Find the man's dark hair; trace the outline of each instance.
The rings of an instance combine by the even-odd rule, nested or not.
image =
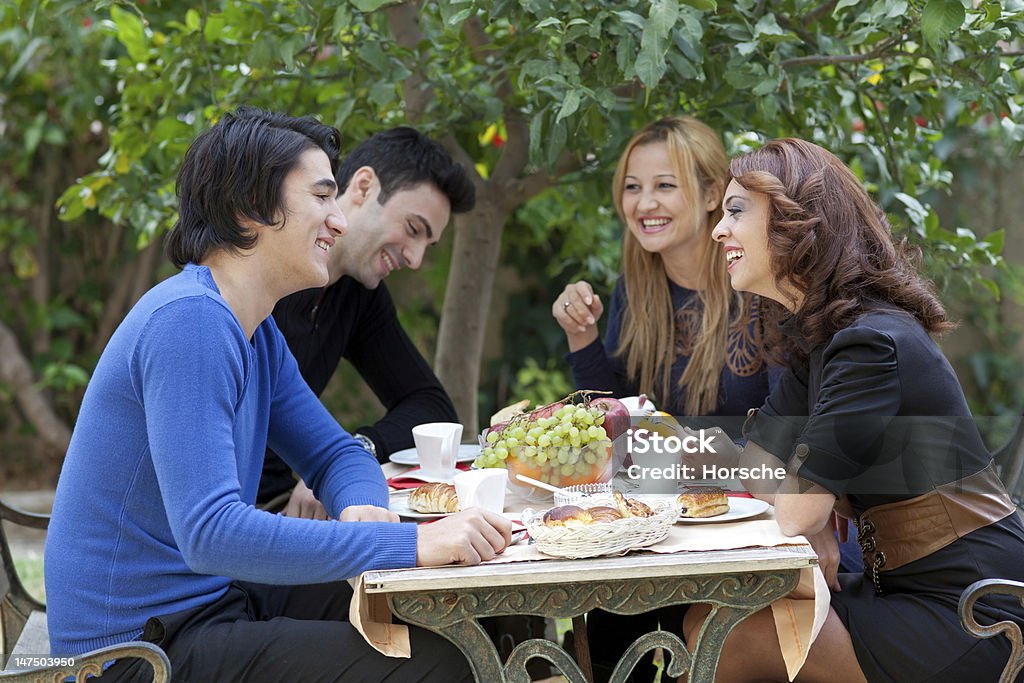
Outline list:
[[[337,176],[340,191],[344,191],[358,169],[365,166],[372,168],[378,177],[382,188],[377,201],[383,206],[395,192],[413,188],[423,183],[432,184],[448,198],[453,213],[463,213],[472,209],[475,204],[475,188],[462,164],[455,162],[441,144],[410,127],[396,127],[376,134],[362,142],[342,160]]]
[[[277,223],[284,209],[281,192],[285,177],[293,170],[302,154],[310,149],[322,149],[330,159],[332,173],[337,174],[337,161],[340,139],[338,131],[310,117],[298,118],[248,107],[240,107],[233,113],[227,113],[211,128],[202,133],[195,139],[186,153],[177,177],[176,190],[179,201],[179,219],[165,241],[166,254],[179,268],[190,262],[200,262],[212,249],[223,248],[243,250],[253,248],[257,236],[240,226],[238,220],[244,217],[268,226]]]

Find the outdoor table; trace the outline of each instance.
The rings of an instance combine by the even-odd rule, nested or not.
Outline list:
[[[571,618],[598,608],[621,614],[635,614],[670,605],[704,602],[714,607],[691,655],[677,635],[660,630],[642,636],[629,647],[613,673],[612,682],[623,681],[642,654],[658,646],[672,653],[670,677],[689,670],[691,683],[713,682],[726,636],[736,623],[796,589],[801,570],[816,565],[817,559],[810,547],[801,545],[662,554],[634,553],[619,557],[521,562],[366,572],[362,578],[367,595],[384,594],[395,616],[445,636],[465,653],[477,681],[527,683],[526,661],[536,655],[551,661],[571,683],[585,683],[586,679],[576,662],[553,641],[535,639],[519,644],[503,666],[495,647],[477,620],[482,617],[509,615],[538,615],[554,618]]]

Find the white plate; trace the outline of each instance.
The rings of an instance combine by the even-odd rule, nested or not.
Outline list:
[[[416,511],[410,508],[408,504],[411,489],[390,495],[389,506],[389,510],[404,518],[431,520],[446,517],[454,513],[424,513]]]
[[[420,465],[419,459],[415,447],[411,448],[405,449],[390,454],[389,460],[395,464],[416,466]],[[456,457],[456,462],[471,462],[479,455],[481,450],[479,444],[461,444]]]
[[[734,521],[755,516],[768,510],[770,505],[765,501],[753,498],[737,497],[728,497],[730,508],[728,512],[717,516],[701,518],[679,517],[676,523],[705,523]]]

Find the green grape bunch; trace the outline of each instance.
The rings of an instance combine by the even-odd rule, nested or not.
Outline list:
[[[582,391],[573,394],[560,401],[512,417],[509,421],[493,425],[481,435],[482,452],[474,462],[474,467],[507,467],[512,475],[521,474],[559,486],[593,482],[614,474],[608,472],[613,453],[612,442],[629,424],[629,411],[616,399],[606,397],[590,398],[594,392]],[[580,402],[571,402],[582,397]]]

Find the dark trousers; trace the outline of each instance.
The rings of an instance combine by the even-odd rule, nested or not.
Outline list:
[[[596,683],[606,683],[622,655],[636,639],[659,628],[682,636],[682,620],[689,605],[673,605],[637,615],[618,615],[602,610],[593,610],[587,614],[587,631],[594,675]],[[653,652],[648,652],[637,663],[627,680],[631,683],[649,683],[654,680],[656,670]]]
[[[468,664],[461,652],[445,638],[417,627],[410,627],[411,658],[390,658],[374,650],[347,620],[352,590],[346,582],[299,586],[273,586],[238,582],[230,586],[223,598],[201,607],[148,620],[142,639],[159,645],[170,658],[174,683],[228,683],[234,681],[323,683],[432,681],[439,683],[472,682]],[[103,674],[102,683],[151,681],[150,666],[138,660],[121,660]]]

